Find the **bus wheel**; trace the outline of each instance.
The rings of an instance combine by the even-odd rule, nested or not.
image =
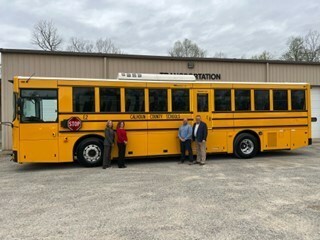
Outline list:
[[[257,138],[255,137],[251,134],[246,133],[242,133],[236,137],[234,145],[234,153],[237,158],[251,158],[255,156],[257,154],[258,150],[258,146],[259,146]]]
[[[98,166],[102,164],[103,150],[103,145],[101,141],[100,141],[96,138],[88,138],[81,142],[77,150],[77,158],[80,164],[87,167],[93,167]]]

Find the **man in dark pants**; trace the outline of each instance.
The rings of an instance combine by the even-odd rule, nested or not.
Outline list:
[[[188,122],[187,118],[184,118],[183,120],[183,124],[181,125],[179,129],[178,136],[180,140],[181,154],[180,162],[178,163],[183,163],[185,159],[185,152],[187,149],[188,153],[189,161],[192,162],[193,160],[193,155],[191,145],[192,132],[192,128],[190,124],[188,124]]]
[[[111,167],[111,156],[112,146],[114,145],[115,135],[113,128],[112,130],[113,125],[112,121],[108,120],[107,125],[104,132],[105,132],[104,147],[103,160],[103,164],[102,168],[105,169]]]
[[[196,143],[197,153],[197,160],[192,164],[196,164],[205,165],[206,157],[206,147],[207,131],[207,127],[206,123],[201,121],[201,117],[202,116],[198,115],[196,117],[196,122],[193,126],[193,131],[192,135],[193,139]]]

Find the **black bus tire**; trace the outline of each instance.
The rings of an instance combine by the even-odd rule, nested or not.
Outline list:
[[[238,158],[246,159],[254,157],[257,153],[259,149],[259,143],[256,137],[251,134],[247,133],[240,133],[236,138],[234,142],[234,155]]]
[[[102,164],[103,152],[103,145],[102,141],[96,138],[87,138],[80,143],[77,149],[77,159],[80,164],[86,167],[92,167],[99,166]]]

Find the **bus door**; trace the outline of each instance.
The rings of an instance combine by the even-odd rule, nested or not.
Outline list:
[[[57,89],[20,89],[20,98],[19,102],[20,108],[20,123],[19,127],[20,129],[19,133],[20,141],[18,153],[19,158],[19,162],[57,162],[59,158],[58,157],[58,116],[57,105],[58,93]]]
[[[196,89],[194,90],[195,94],[195,98],[194,96],[195,101],[194,110],[194,116],[200,115],[202,120],[202,121],[206,123],[209,129],[211,129],[211,116],[209,100],[210,96],[210,90],[208,89]]]

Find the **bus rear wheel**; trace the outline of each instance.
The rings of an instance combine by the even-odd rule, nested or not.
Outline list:
[[[245,159],[254,157],[257,153],[259,144],[257,138],[251,134],[247,133],[240,133],[236,138],[234,144],[234,153],[237,158],[243,158]]]
[[[98,166],[102,164],[103,150],[103,144],[99,139],[95,138],[90,138],[83,140],[79,145],[77,151],[77,159],[80,164],[86,167],[93,167]]]

